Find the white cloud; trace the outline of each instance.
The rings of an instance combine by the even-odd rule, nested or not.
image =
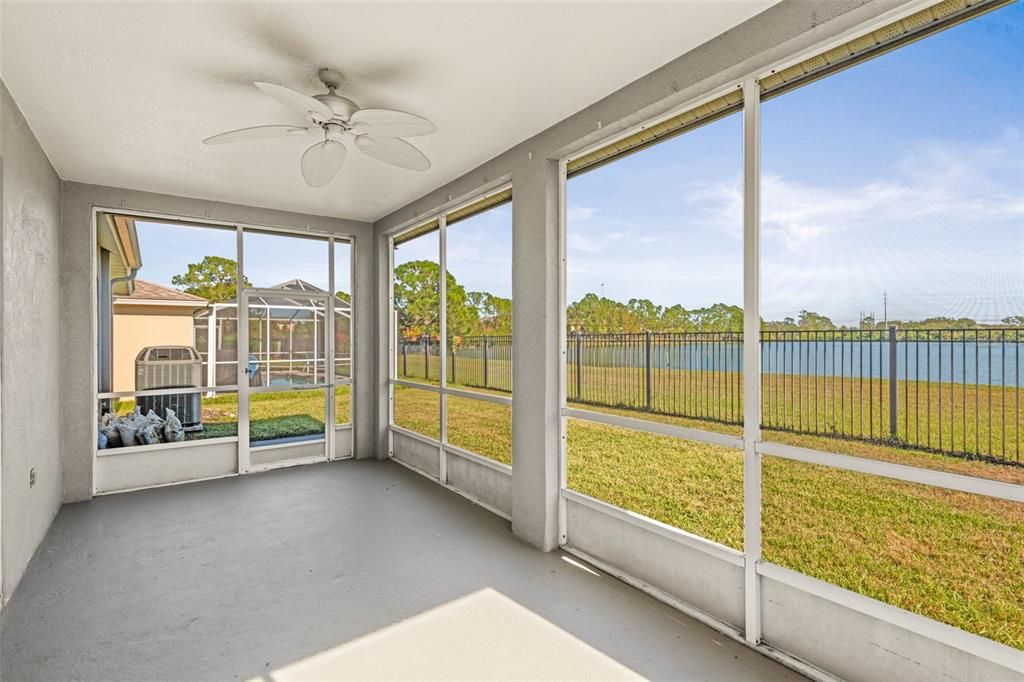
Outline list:
[[[628,232],[618,231],[613,231],[601,234],[598,230],[593,230],[586,234],[578,232],[570,232],[567,236],[568,249],[593,254],[605,253],[609,246],[630,236]]]
[[[891,177],[857,186],[841,187],[792,179],[778,174],[764,174],[761,186],[763,235],[766,241],[775,241],[788,249],[799,250],[826,237],[854,229],[884,225],[902,227],[925,220],[944,225],[970,225],[980,222],[1024,217],[1024,192],[1020,186],[1024,174],[1024,159],[1020,154],[1021,133],[1010,128],[992,142],[974,145],[947,141],[934,141],[918,145],[888,170]],[[683,199],[705,223],[737,238],[742,237],[742,214],[743,200],[741,179],[735,178],[728,181],[689,184],[683,188]]]
[[[574,221],[584,221],[589,219],[597,212],[595,208],[573,205],[569,205],[567,208],[567,220]]]

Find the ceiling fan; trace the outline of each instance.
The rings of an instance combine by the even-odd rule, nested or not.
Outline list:
[[[305,182],[312,187],[323,187],[338,173],[348,153],[343,140],[350,138],[358,149],[372,158],[406,169],[421,171],[430,169],[430,161],[421,151],[401,138],[430,134],[436,131],[435,125],[424,118],[404,112],[385,109],[360,109],[355,102],[335,93],[344,78],[337,70],[323,68],[318,71],[319,80],[327,87],[328,93],[309,96],[280,85],[264,82],[255,82],[256,87],[285,106],[303,113],[310,126],[268,125],[245,128],[219,134],[205,139],[202,143],[209,145],[258,140],[304,134],[322,128],[324,139],[308,148],[302,155],[300,167]]]

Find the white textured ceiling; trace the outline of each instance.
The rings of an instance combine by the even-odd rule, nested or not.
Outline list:
[[[1,75],[60,175],[71,180],[363,220],[378,219],[770,6],[775,0],[655,3],[368,4],[138,3],[23,3],[3,1]],[[340,174],[325,188],[307,188],[299,175],[299,156],[314,140],[314,135],[212,147],[201,146],[202,138],[230,129],[272,123],[303,123],[302,119],[259,92],[251,81],[266,80],[311,93],[321,91],[315,70],[322,65],[342,70],[348,80],[340,92],[364,107],[396,108],[423,115],[437,124],[438,133],[410,140],[431,157],[433,168],[421,173],[390,167],[352,150]]]

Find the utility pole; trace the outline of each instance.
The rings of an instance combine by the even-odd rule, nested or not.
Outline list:
[[[888,327],[887,306],[887,290],[883,289],[883,305],[884,327],[886,328]]]

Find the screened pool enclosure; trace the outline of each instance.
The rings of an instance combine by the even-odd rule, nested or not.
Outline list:
[[[269,287],[283,292],[281,296],[253,295],[249,297],[249,368],[251,386],[318,384],[325,383],[327,367],[324,343],[326,312],[322,297],[326,292],[300,278]],[[202,358],[204,382],[209,387],[236,384],[238,301],[232,300],[212,303],[194,315],[193,341]],[[350,348],[351,318],[350,304],[337,295],[334,301],[336,350],[335,370],[339,377],[351,377],[351,355],[340,351]]]

